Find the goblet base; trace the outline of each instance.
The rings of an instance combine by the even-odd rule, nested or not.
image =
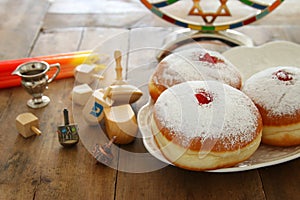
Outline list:
[[[50,102],[50,98],[46,96],[42,96],[41,98],[37,100],[35,99],[31,99],[27,101],[27,106],[29,106],[31,108],[38,109],[36,108],[41,108],[47,106]]]

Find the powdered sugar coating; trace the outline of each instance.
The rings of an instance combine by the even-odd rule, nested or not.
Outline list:
[[[297,110],[300,110],[300,68],[288,66],[280,66],[266,69],[251,76],[245,83],[243,87],[243,91],[257,104],[263,108],[268,111],[268,117],[276,116],[289,115],[291,116],[295,114]],[[281,72],[283,71],[288,74],[288,78],[287,76]],[[288,79],[287,81],[279,80],[281,79]]]
[[[186,81],[205,80],[216,80],[230,85],[239,89],[241,81],[241,77],[240,73],[236,67],[232,64],[223,56],[218,52],[197,48],[192,48],[171,54],[163,59],[159,65],[160,70],[161,69],[160,73],[154,73],[152,79],[156,85],[164,85],[166,89],[167,88],[176,84],[181,83]],[[213,63],[208,61],[203,61],[203,59],[206,54],[217,58],[220,62]]]
[[[236,149],[237,145],[251,142],[257,135],[256,134],[257,127],[260,122],[258,120],[258,111],[253,102],[242,92],[228,85],[215,81],[190,81],[176,85],[164,91],[157,100],[154,106],[154,112],[156,119],[160,124],[163,127],[167,128],[171,133],[181,138],[183,146],[188,147],[192,139],[200,137],[202,142],[208,139],[213,140],[219,140],[223,141],[223,148],[229,150]],[[207,91],[212,95],[213,101],[207,104],[199,104],[195,95],[199,89]]]

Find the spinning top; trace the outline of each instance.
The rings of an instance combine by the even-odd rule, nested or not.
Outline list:
[[[79,140],[78,129],[77,124],[70,124],[69,121],[68,111],[69,110],[65,109],[63,111],[64,116],[64,120],[65,124],[58,127],[57,131],[59,138],[58,136],[59,141],[62,146],[67,147],[73,146],[77,144]]]
[[[105,124],[106,128],[106,132],[109,138],[113,138],[117,136],[117,138],[113,141],[117,144],[127,144],[131,143],[134,139],[138,131],[138,127],[136,117],[134,112],[129,104],[125,104],[123,105],[115,106],[104,108]]]
[[[143,94],[141,90],[140,90],[135,86],[129,84],[123,79],[122,75],[122,71],[121,60],[122,56],[120,51],[116,50],[114,54],[116,65],[115,72],[116,70],[116,78],[115,80],[110,87],[111,87],[111,91],[108,95],[111,99],[115,101],[114,103],[118,105],[125,104],[129,104],[133,103],[139,99]]]
[[[111,151],[111,146],[114,141],[116,138],[116,136],[115,136],[109,141],[110,142],[103,145],[99,146],[99,144],[96,144],[92,153],[93,153],[93,155],[97,160],[98,161],[106,165],[109,165],[112,161],[114,157]]]
[[[104,108],[112,106],[113,102],[114,103],[108,96],[108,94],[111,90],[111,88],[109,86],[105,91],[99,90],[94,91],[94,92],[87,102],[82,111],[83,116],[86,122],[91,125],[98,125],[101,121],[104,116],[103,111]]]
[[[72,93],[72,98],[73,102],[79,105],[84,106],[88,101],[90,97],[91,95],[92,97],[93,92],[92,88],[87,84],[86,83],[84,84],[78,85],[73,88]]]
[[[25,138],[27,138],[33,135],[41,135],[41,131],[39,129],[39,125],[38,118],[34,115],[31,113],[23,113],[19,115],[18,115],[16,119],[16,127],[18,132]]]
[[[77,66],[75,70],[74,77],[75,75],[75,80],[80,83],[84,84],[84,83],[88,84],[92,83],[95,79],[99,79],[101,80],[105,77],[96,74],[96,69],[95,71],[96,65],[82,64],[78,66]]]

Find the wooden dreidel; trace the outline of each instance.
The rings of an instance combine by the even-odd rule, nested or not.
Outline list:
[[[122,105],[104,108],[105,124],[106,128],[106,132],[109,138],[112,139],[113,137],[117,137],[116,138],[114,142],[118,144],[127,144],[133,141],[137,133],[138,129],[136,117],[134,113],[134,112],[129,104],[126,104]]]
[[[96,65],[82,64],[80,65],[78,65],[75,69],[75,74],[74,72],[75,79],[77,82],[82,83],[90,84],[91,83],[96,79],[103,79],[104,77],[100,75],[97,75],[96,72],[95,67],[96,69]]]
[[[78,142],[79,141],[78,128],[77,124],[71,124],[69,123],[69,119],[68,110],[66,109],[63,110],[64,120],[64,125],[58,126],[57,130],[58,136],[59,141],[62,146],[66,147],[70,147],[76,145]]]
[[[139,90],[136,86],[130,85],[125,81],[123,79],[122,74],[121,57],[122,59],[121,52],[117,50],[114,54],[116,65],[115,72],[116,70],[116,80],[112,83],[111,87],[111,91],[108,96],[115,101],[115,105],[125,104],[129,104],[133,103],[139,99],[143,94],[141,90]]]
[[[93,156],[97,159],[96,160],[104,164],[109,165],[112,161],[114,157],[111,150],[111,147],[113,143],[116,138],[117,137],[112,137],[114,138],[110,139],[109,143],[107,143],[103,145],[96,144],[93,151],[92,152]]]
[[[33,135],[41,135],[41,131],[39,129],[39,124],[38,119],[34,114],[30,113],[21,113],[23,114],[19,114],[16,118],[16,127],[18,132],[25,138],[27,138]]]
[[[105,107],[111,107],[114,102],[108,96],[109,92],[110,94],[111,89],[109,86],[104,92],[101,90],[96,90],[89,99],[82,111],[85,121],[89,123],[91,125],[98,125],[101,120],[102,120],[104,116],[103,111]]]
[[[72,93],[72,98],[73,102],[79,105],[83,105],[82,106],[86,104],[90,96],[92,96],[93,92],[92,88],[87,84],[86,83],[84,84],[78,85],[73,88]]]

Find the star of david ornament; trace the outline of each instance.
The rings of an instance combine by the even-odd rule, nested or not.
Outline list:
[[[252,23],[266,16],[279,6],[285,0],[270,0],[270,4],[263,0],[230,0],[140,0],[145,6],[155,14],[165,20],[176,25],[195,30],[208,31],[218,31],[232,29]],[[229,17],[227,21],[220,20],[217,23],[217,19],[222,17]],[[199,18],[195,18],[195,15],[203,19],[204,23],[200,22]],[[212,11],[215,6],[218,10]],[[208,17],[212,17],[213,19],[208,20]]]
[[[190,32],[188,40],[202,41],[205,40],[218,40],[231,47],[240,45],[253,46],[252,40],[247,36],[233,30],[233,29],[250,24],[266,16],[279,6],[284,0],[271,0],[266,2],[265,0],[140,0],[144,5],[156,15],[165,20],[171,23],[188,29],[188,32]],[[166,46],[166,51],[157,56],[158,60],[162,59],[167,54],[165,53],[171,51],[175,48],[185,43],[186,38],[179,39]]]
[[[193,0],[193,6],[189,13],[189,15],[194,15],[201,16],[206,24],[212,24],[218,16],[231,16],[230,10],[228,8],[226,4],[228,0],[219,0],[220,4],[216,12],[204,12],[201,7],[200,2],[202,0]]]

